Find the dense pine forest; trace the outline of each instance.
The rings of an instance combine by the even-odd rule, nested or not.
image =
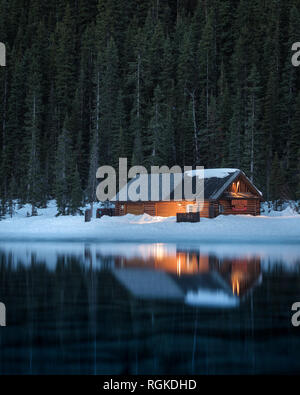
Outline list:
[[[7,66],[0,68],[0,193],[2,216],[13,210],[13,200],[20,204],[29,203],[34,207],[44,207],[49,199],[56,199],[60,214],[74,214],[83,203],[95,200],[96,170],[101,164],[117,166],[119,157],[127,157],[130,165],[181,165],[241,168],[262,191],[267,200],[300,198],[300,68],[291,66],[292,44],[300,40],[300,0],[41,0],[0,0],[0,40],[7,46]]]

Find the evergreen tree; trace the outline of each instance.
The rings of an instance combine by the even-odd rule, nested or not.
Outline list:
[[[73,189],[70,186],[73,173],[73,160],[71,146],[71,142],[69,128],[69,119],[66,117],[62,131],[58,139],[58,142],[56,158],[56,176],[55,193],[57,205],[58,213],[60,215],[67,215],[70,207],[70,191]]]
[[[96,178],[96,173],[98,168],[99,160],[99,130],[98,125],[99,121],[98,119],[96,126],[95,130],[94,128],[92,139],[91,138],[90,159],[89,161],[90,165],[88,179],[88,183],[86,193],[87,199],[91,206],[91,212],[93,215],[93,207],[94,203],[96,200],[96,185],[97,187]]]
[[[218,150],[220,153],[220,161],[217,166],[223,167],[225,166],[229,153],[229,147],[228,143],[230,136],[230,123],[232,115],[231,97],[229,90],[228,82],[225,73],[223,65],[221,65],[221,73],[218,86],[219,94],[217,98],[217,107],[219,123],[219,135],[217,140]]]
[[[163,101],[163,97],[159,84],[155,90],[154,95],[151,112],[151,118],[149,124],[148,131],[149,157],[147,162],[149,162],[149,166],[162,165],[163,163],[161,156],[160,158],[161,146],[161,139],[164,133],[165,129],[163,109],[164,104]],[[164,141],[166,145],[163,146],[163,149],[167,149],[168,142]]]
[[[243,127],[242,97],[241,92],[239,89],[234,99],[233,108],[233,114],[230,125],[230,130],[231,130],[229,142],[228,167],[229,166],[233,168],[240,168],[242,154],[241,149],[241,142],[243,131],[242,127]]]
[[[101,160],[106,164],[111,164],[112,154],[112,146],[115,141],[115,136],[119,134],[119,123],[117,120],[116,108],[117,109],[120,84],[119,79],[118,70],[119,64],[118,66],[119,61],[117,48],[113,39],[108,41],[102,65],[100,59],[100,131],[102,151],[103,153]]]
[[[112,164],[114,168],[118,168],[119,158],[127,158],[130,152],[129,140],[129,136],[128,129],[126,123],[125,113],[123,100],[124,100],[122,91],[120,88],[119,91],[115,108],[113,120],[112,125],[111,146],[112,154]]]
[[[79,172],[77,166],[74,170],[70,179],[71,188],[70,199],[69,210],[69,214],[74,215],[78,213],[83,201],[82,197],[83,197],[80,178]]]
[[[266,149],[265,158],[266,176],[265,180],[266,190],[266,198],[269,199],[270,197],[270,182],[272,163],[273,157],[273,153],[275,146],[276,141],[279,141],[279,117],[280,111],[279,96],[278,75],[276,70],[272,70],[269,77],[265,99],[264,111],[263,126],[265,136],[264,137],[264,142]]]
[[[270,196],[271,200],[276,201],[275,209],[277,209],[277,206],[278,200],[282,199],[284,195],[284,190],[285,182],[283,170],[277,153],[276,152],[272,163],[272,167],[270,181]]]
[[[26,196],[25,200],[31,204],[31,216],[36,215],[36,207],[38,207],[42,199],[41,192],[42,173],[41,172],[40,155],[41,117],[43,110],[42,103],[41,78],[36,67],[33,66],[29,75],[28,84],[28,93],[26,99],[25,128],[24,149],[25,156],[24,167],[27,168],[26,187]]]
[[[133,141],[132,156],[131,165],[141,165],[144,160],[143,135],[144,134],[143,109],[144,100],[143,91],[144,76],[143,69],[143,59],[142,54],[140,49],[138,49],[135,60],[131,64],[131,72],[129,75],[129,82],[134,88],[132,96],[133,100],[133,104],[131,108],[130,123],[130,128],[131,134]]]
[[[76,46],[74,33],[75,31],[75,23],[71,8],[67,4],[63,21],[57,24],[56,36],[58,41],[56,53],[56,73],[55,77],[56,83],[56,91],[58,119],[59,119],[60,125],[62,127],[66,114],[70,114],[75,90],[74,85],[76,61]]]

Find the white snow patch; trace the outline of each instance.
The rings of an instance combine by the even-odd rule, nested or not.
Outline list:
[[[235,172],[239,171],[238,169],[228,168],[222,168],[218,169],[204,169],[204,177],[205,179],[212,178],[224,178]],[[191,177],[197,176],[202,178],[203,176],[203,170],[193,170],[185,172],[185,174]]]

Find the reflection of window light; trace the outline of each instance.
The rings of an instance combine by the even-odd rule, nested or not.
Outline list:
[[[179,255],[177,262],[177,275],[180,276],[181,274],[181,259]]]
[[[233,282],[232,285],[232,289],[233,295],[235,294],[239,295],[240,291],[239,281],[237,280]]]
[[[159,259],[161,259],[166,255],[164,245],[162,244],[157,244],[156,247],[156,257]]]
[[[233,294],[237,294],[239,297],[240,291],[240,283],[243,282],[244,278],[244,273],[240,271],[236,271],[238,272],[235,272],[231,275],[232,289]]]

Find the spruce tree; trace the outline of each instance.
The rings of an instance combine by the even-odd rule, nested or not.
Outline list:
[[[271,200],[275,201],[275,206],[277,210],[278,200],[283,199],[284,199],[284,192],[285,180],[281,162],[280,161],[277,152],[276,152],[272,163],[272,167],[270,179],[270,196]]]
[[[151,111],[151,117],[148,128],[148,141],[147,150],[149,153],[148,159],[147,157],[148,166],[162,165],[163,161],[160,155],[161,151],[168,148],[167,145],[168,143],[165,139],[163,149],[161,149],[161,139],[165,131],[164,114],[163,112],[164,108],[164,100],[159,84],[155,89],[153,101]]]
[[[117,118],[116,109],[117,109],[120,84],[118,71],[119,63],[118,51],[114,39],[109,39],[105,52],[102,65],[100,63],[100,131],[102,151],[102,161],[106,164],[111,164],[113,150],[112,146],[115,142],[115,137],[119,132],[119,125]]]
[[[40,204],[42,197],[41,198],[42,189],[41,191],[42,175],[40,157],[41,118],[43,110],[42,101],[41,78],[38,71],[38,66],[33,64],[29,77],[27,85],[28,85],[28,91],[26,99],[25,127],[24,148],[24,165],[27,169],[27,174],[26,178],[27,184],[27,194],[26,201],[31,204],[31,216],[36,215],[36,209]]]
[[[69,127],[69,119],[66,117],[62,131],[58,139],[58,143],[56,157],[56,171],[55,190],[55,194],[57,205],[58,215],[67,215],[70,207],[70,199],[73,171],[73,163],[74,163],[72,155],[71,143]]]
[[[241,142],[243,131],[243,120],[242,101],[242,97],[240,89],[239,89],[236,94],[234,98],[233,105],[233,114],[230,125],[230,132],[229,145],[228,158],[227,162],[229,167],[235,168],[239,168],[241,163],[242,154],[241,149]]]
[[[71,188],[70,199],[69,210],[69,214],[74,215],[80,212],[80,207],[82,207],[83,200],[83,196],[79,172],[77,166],[76,166],[74,170],[70,179]]]
[[[133,88],[133,92],[131,96],[132,100],[131,112],[130,117],[130,130],[132,138],[133,143],[132,148],[131,165],[139,165],[143,164],[144,158],[143,138],[144,136],[144,124],[143,120],[144,108],[144,94],[143,90],[144,86],[144,80],[143,55],[139,47],[135,54],[135,58],[131,65],[131,72],[129,75],[129,81],[128,81]]]
[[[76,56],[76,46],[74,33],[75,29],[75,20],[71,8],[68,3],[65,10],[65,14],[63,20],[57,24],[56,38],[58,42],[56,52],[56,71],[55,80],[56,84],[57,108],[59,122],[60,127],[62,127],[65,118],[68,112],[70,115],[75,90],[75,86],[74,82],[75,78]]]

